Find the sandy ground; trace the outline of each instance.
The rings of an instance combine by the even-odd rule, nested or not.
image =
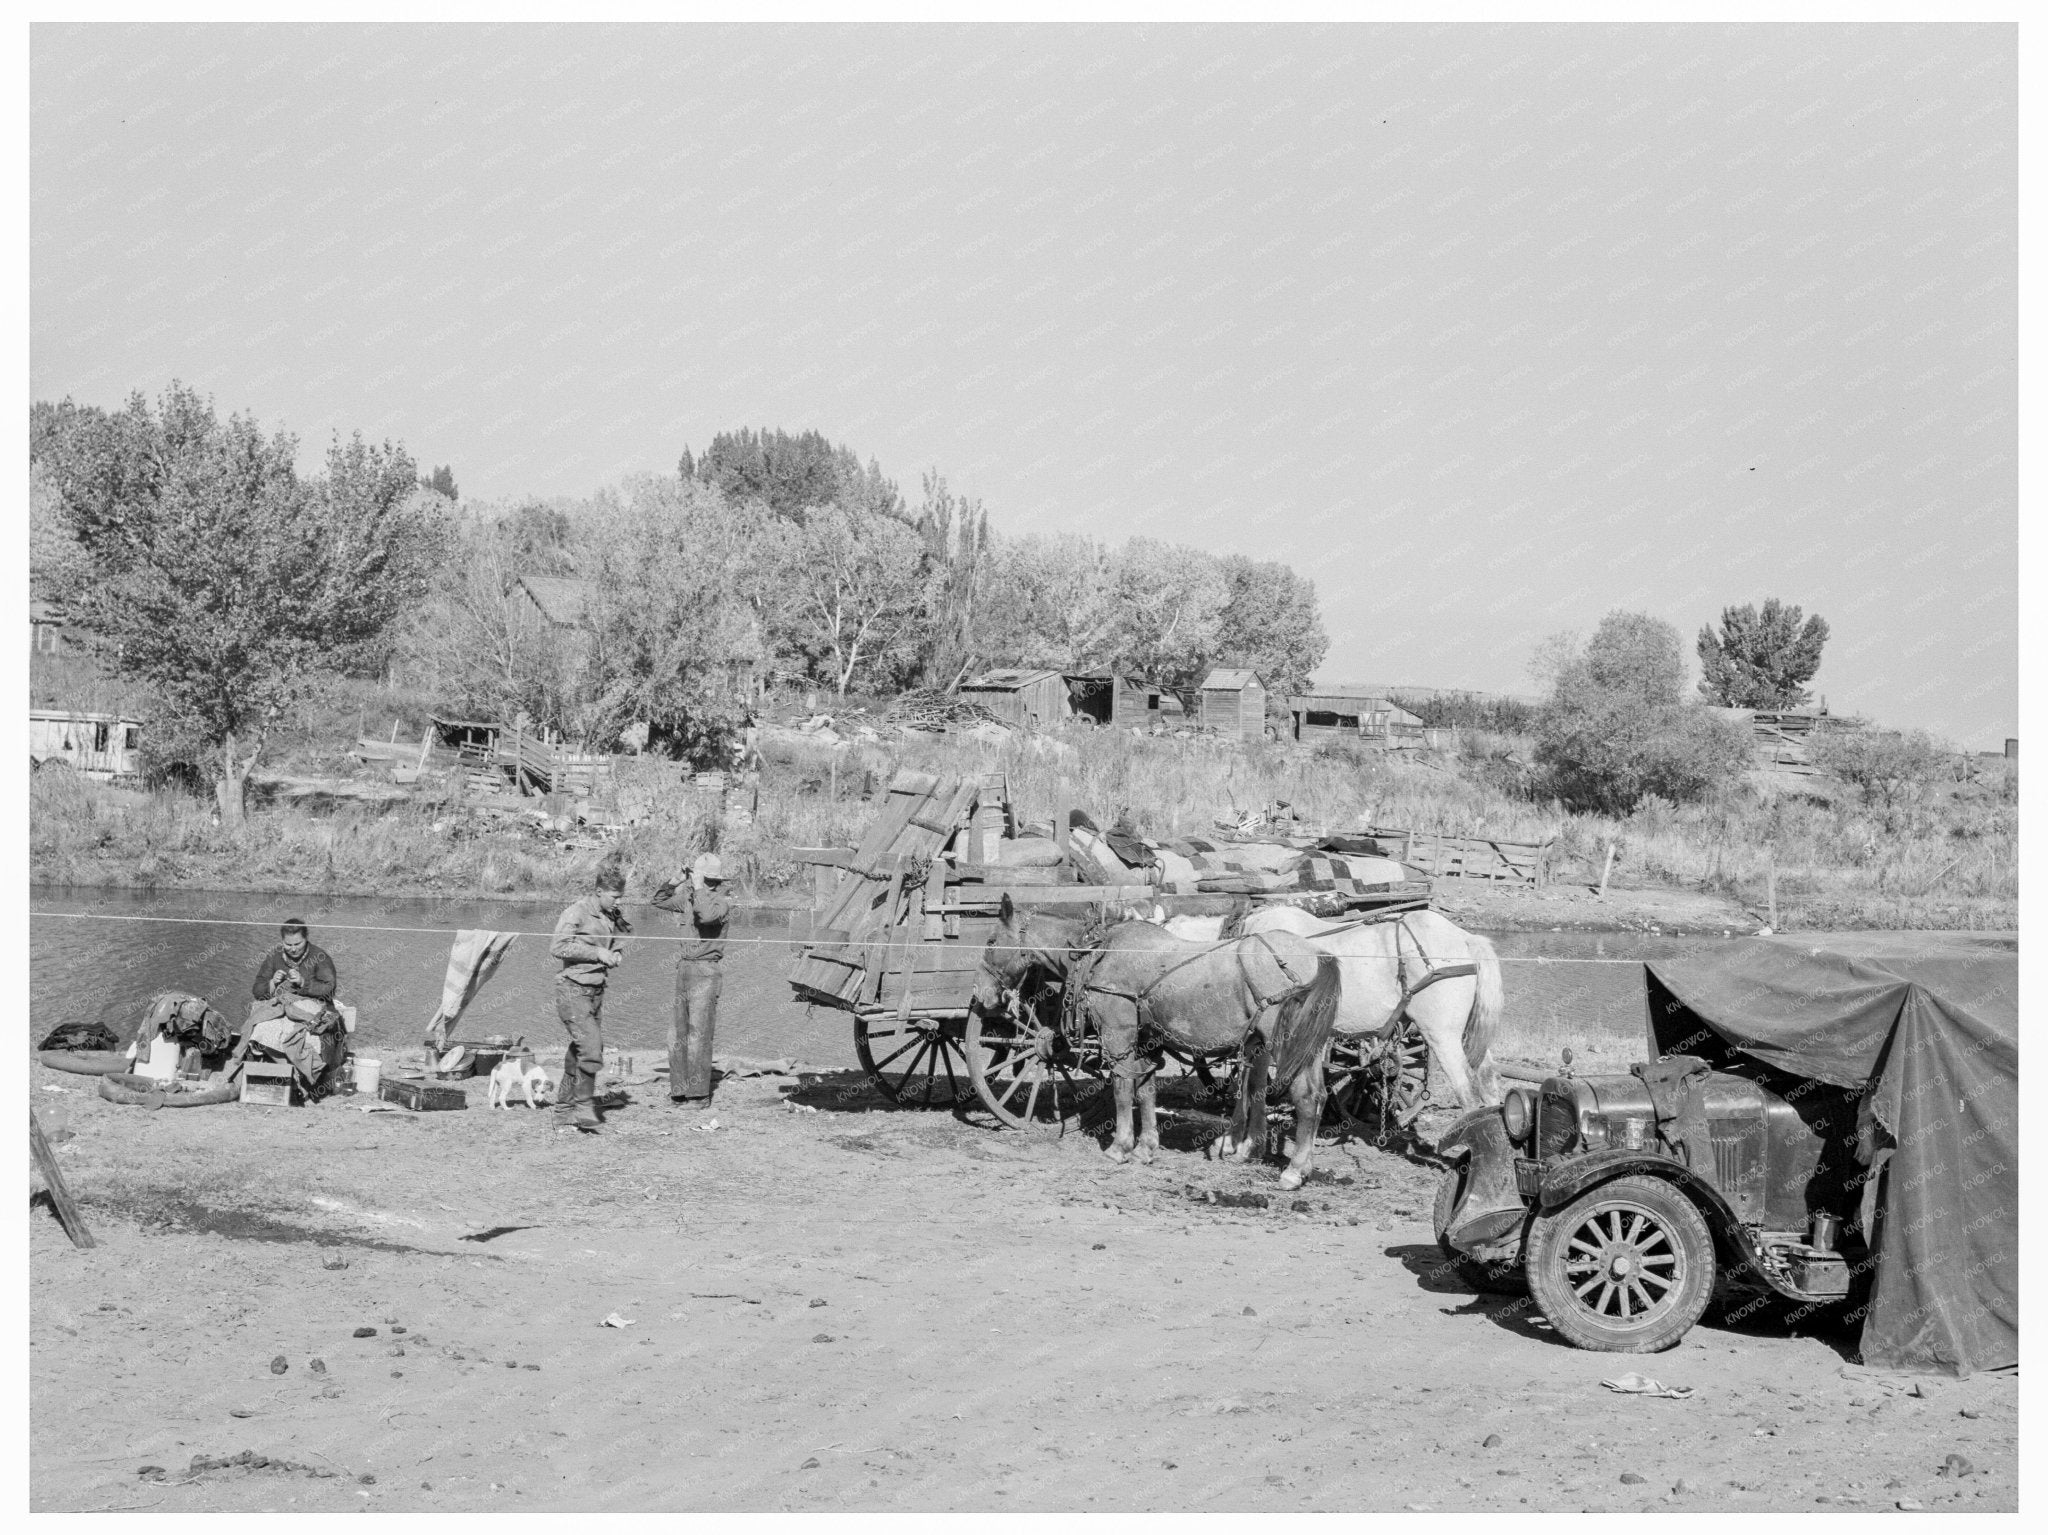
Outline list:
[[[1326,1144],[1309,1188],[1280,1196],[1273,1167],[1212,1164],[1195,1151],[1212,1123],[1191,1111],[1168,1120],[1169,1151],[1153,1167],[1111,1165],[1088,1138],[1039,1139],[952,1114],[891,1111],[851,1072],[730,1080],[710,1113],[676,1109],[644,1082],[599,1136],[556,1131],[545,1113],[487,1111],[481,1081],[459,1114],[363,1113],[360,1099],[295,1110],[231,1106],[156,1112],[101,1103],[86,1080],[32,1068],[30,1098],[65,1122],[60,1159],[101,1245],[77,1252],[44,1210],[31,1213],[32,1506],[39,1510],[1518,1509],[2014,1509],[2017,1381],[1904,1382],[1857,1369],[1846,1340],[1700,1327],[1674,1351],[1642,1360],[1570,1350],[1518,1301],[1472,1296],[1439,1266],[1427,1225],[1434,1170],[1356,1142]],[[1695,1391],[1685,1402],[1614,1394],[1599,1383],[1633,1368]],[[1209,1194],[1271,1196],[1266,1207],[1210,1203]],[[1975,1474],[1939,1474],[1952,1452]]]

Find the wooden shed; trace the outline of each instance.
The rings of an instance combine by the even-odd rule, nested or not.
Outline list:
[[[1201,684],[1199,723],[1203,728],[1249,739],[1262,739],[1264,734],[1267,692],[1261,680],[1253,670],[1242,668],[1214,668]]]
[[[1115,728],[1153,728],[1181,716],[1165,704],[1173,695],[1161,686],[1105,667],[1087,671],[1063,674],[1073,716]]]
[[[102,781],[139,772],[140,722],[109,713],[31,710],[29,716],[30,755],[33,764],[61,759],[89,778]]]
[[[1420,747],[1427,743],[1427,729],[1420,718],[1396,706],[1381,691],[1350,685],[1341,685],[1287,698],[1294,738],[1298,741],[1339,738],[1392,747]]]
[[[1065,679],[1055,670],[1002,669],[988,672],[960,685],[959,698],[985,707],[999,718],[1014,725],[1049,726],[1067,718],[1073,713]]]

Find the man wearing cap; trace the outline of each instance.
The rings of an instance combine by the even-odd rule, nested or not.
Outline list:
[[[625,880],[615,867],[600,869],[594,892],[570,905],[557,920],[549,952],[563,967],[555,985],[558,1016],[569,1036],[556,1110],[558,1123],[591,1132],[602,1125],[596,1106],[596,1085],[604,1056],[601,1015],[607,979],[622,958],[615,935],[631,931],[619,906]]]
[[[678,960],[674,1014],[668,1038],[670,1097],[677,1104],[702,1105],[710,1103],[713,1089],[712,1057],[716,1010],[721,984],[725,929],[733,906],[723,891],[724,875],[721,858],[715,853],[699,854],[683,881],[667,881],[655,891],[655,906],[680,915],[685,935]]]

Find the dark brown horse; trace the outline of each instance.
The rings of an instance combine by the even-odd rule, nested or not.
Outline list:
[[[1234,1048],[1241,1053],[1236,1115],[1219,1149],[1246,1161],[1263,1142],[1266,1095],[1272,1083],[1285,1085],[1293,1102],[1297,1129],[1281,1188],[1298,1188],[1308,1175],[1324,1098],[1325,1058],[1341,995],[1339,963],[1294,934],[1280,933],[1209,943],[1184,941],[1147,922],[1122,922],[1094,944],[1092,924],[1025,911],[1004,897],[998,927],[985,950],[974,1002],[989,1011],[1002,1006],[1004,987],[1014,987],[1034,970],[1049,970],[1079,992],[1112,1073],[1118,1124],[1106,1153],[1119,1162],[1133,1152],[1148,1164],[1157,1152],[1156,1081],[1164,1043],[1195,1054]],[[1133,1100],[1142,1115],[1142,1134],[1133,1133]]]

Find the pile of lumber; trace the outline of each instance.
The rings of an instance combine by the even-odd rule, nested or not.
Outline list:
[[[962,728],[984,723],[1003,725],[1003,721],[988,708],[936,689],[915,689],[903,693],[891,703],[884,716],[885,723],[898,728],[938,733],[950,728]]]

